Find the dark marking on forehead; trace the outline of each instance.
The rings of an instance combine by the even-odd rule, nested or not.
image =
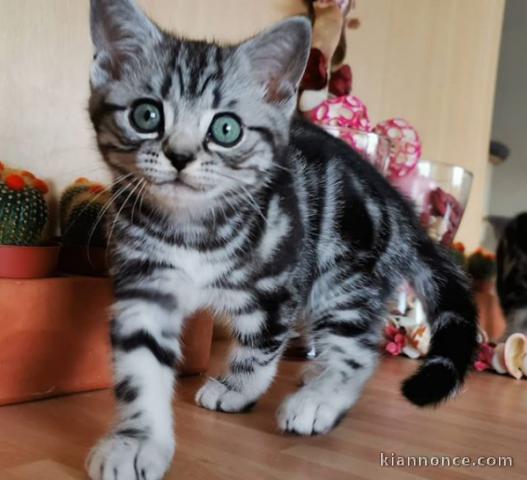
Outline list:
[[[210,50],[210,46],[203,42],[196,42],[188,44],[187,58],[189,82],[188,88],[190,96],[196,96],[199,82],[202,74],[208,65],[208,54]]]
[[[161,96],[166,99],[172,87],[172,77],[173,73],[174,72],[170,73],[167,72],[163,81],[163,83],[161,87]]]
[[[221,47],[216,47],[215,58],[216,66],[217,84],[214,90],[213,95],[213,103],[212,105],[213,109],[217,109],[222,100],[221,90],[223,79],[224,72],[223,65],[223,53]]]
[[[214,78],[215,74],[216,73],[213,73],[208,76],[203,83],[201,88],[200,89],[199,94],[200,96],[203,95],[207,87],[212,79]]]
[[[180,90],[180,96],[183,97],[185,93],[185,87],[182,70],[180,65],[178,65],[177,68],[177,72]]]
[[[168,62],[167,69],[161,88],[161,96],[166,99],[172,87],[173,83],[173,79],[175,72],[178,54],[178,46],[174,46],[171,50],[170,54],[170,58]]]

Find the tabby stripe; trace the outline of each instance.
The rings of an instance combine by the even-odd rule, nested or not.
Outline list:
[[[205,80],[202,85],[200,89],[199,96],[202,96],[204,93],[208,85],[213,78],[215,74],[210,74]]]
[[[352,369],[356,370],[364,367],[363,366],[361,363],[349,358],[344,360],[347,365]]]
[[[171,368],[175,365],[176,359],[176,354],[171,350],[160,345],[157,341],[151,334],[144,330],[140,330],[126,337],[121,337],[113,332],[112,337],[112,344],[114,347],[126,352],[130,352],[142,348],[148,349],[155,357],[159,363]]]
[[[133,278],[150,276],[155,272],[159,270],[172,269],[177,269],[170,264],[140,259],[128,259],[124,258],[120,255],[116,254],[114,258],[114,263],[118,272],[119,280],[123,279],[125,281]]]
[[[91,120],[95,125],[99,125],[105,117],[119,111],[124,111],[128,108],[127,106],[115,104],[107,102],[102,102],[97,108],[92,110],[91,115]]]
[[[378,351],[379,349],[379,340],[375,340],[369,337],[365,336],[361,337],[360,336],[357,340],[361,346],[370,350],[374,351]]]
[[[193,52],[192,63],[189,67],[189,74],[190,78],[189,83],[189,96],[195,97],[197,93],[197,90],[201,74],[207,65],[207,57],[208,49],[205,44],[196,44],[194,50],[199,50]]]
[[[248,130],[256,132],[260,134],[264,141],[270,145],[273,151],[274,151],[276,147],[274,139],[274,136],[271,130],[268,128],[260,126],[248,126]]]
[[[180,95],[181,97],[184,96],[185,92],[185,88],[182,70],[181,68],[182,67],[178,65],[177,70],[178,80],[179,78]]]
[[[217,72],[216,74],[218,82],[214,90],[213,95],[213,101],[212,108],[215,109],[219,106],[222,100],[221,89],[222,85],[223,71],[223,65],[222,48],[217,47],[215,55],[215,60],[217,68]]]
[[[132,385],[132,376],[127,376],[124,380],[120,381],[115,387],[115,391],[116,397],[120,402],[130,403],[136,400],[139,394],[139,389]]]
[[[178,49],[174,47],[171,52],[169,63],[165,77],[162,84],[161,91],[161,96],[166,99],[172,87],[173,83],[173,77],[176,65]]]
[[[254,367],[250,360],[245,360],[247,361],[243,361],[233,362],[230,367],[232,373],[237,374],[253,374],[254,372]]]
[[[125,287],[123,290],[117,288],[115,293],[116,293],[117,300],[139,300],[154,304],[166,310],[172,311],[176,309],[178,304],[174,295],[160,292],[149,289],[136,287],[136,288]]]
[[[328,321],[326,322],[317,322],[315,326],[314,325],[314,330],[318,332],[323,331],[328,332],[332,334],[344,337],[354,337],[362,335],[370,330],[371,326],[365,323],[359,322],[355,323],[345,322],[336,322]]]
[[[145,430],[137,428],[124,428],[126,429],[122,429],[118,430],[115,434],[119,436],[127,437],[142,440],[142,439],[146,439],[148,438],[148,434]]]

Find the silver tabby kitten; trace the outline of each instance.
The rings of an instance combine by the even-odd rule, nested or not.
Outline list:
[[[228,371],[220,378],[207,381],[195,397],[200,407],[226,412],[244,411],[254,404],[270,386],[296,318],[308,322],[319,353],[305,378],[305,386],[285,400],[277,415],[281,431],[309,435],[328,432],[356,401],[376,366],[387,302],[403,279],[409,279],[427,304],[433,332],[430,355],[418,372],[403,385],[404,394],[417,405],[435,404],[455,392],[464,378],[476,347],[476,313],[463,275],[422,231],[411,208],[372,167],[340,141],[294,116],[298,87],[310,49],[310,24],[305,18],[292,18],[239,45],[223,47],[213,43],[182,40],[161,30],[130,0],[91,0],[92,37],[97,50],[92,69],[90,111],[100,151],[115,175],[115,220],[111,241],[115,302],[112,326],[118,422],[111,434],[97,445],[87,463],[92,480],[158,480],[169,469],[175,446],[171,401],[174,387],[174,365],[180,356],[179,338],[184,319],[198,308],[210,308],[229,315],[237,342]]]

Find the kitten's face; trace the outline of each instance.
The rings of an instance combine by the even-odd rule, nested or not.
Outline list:
[[[309,29],[306,21],[297,19],[284,22],[273,30],[239,46],[222,48],[214,44],[182,41],[162,32],[128,0],[92,0],[92,33],[97,52],[91,75],[92,93],[90,111],[101,152],[117,177],[123,177],[140,191],[147,192],[160,206],[179,214],[200,215],[220,204],[247,197],[264,183],[275,164],[277,153],[287,144],[290,120],[296,100],[296,89],[304,68],[309,46]]]

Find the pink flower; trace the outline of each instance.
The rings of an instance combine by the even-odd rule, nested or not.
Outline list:
[[[402,350],[402,346],[399,344],[394,342],[390,342],[386,344],[385,348],[388,353],[395,356],[400,354]]]
[[[406,339],[405,335],[401,334],[402,333],[397,333],[394,338],[394,342],[402,347],[406,344]]]
[[[329,83],[329,89],[331,93],[338,97],[349,95],[352,89],[352,73],[351,69],[349,65],[343,65],[336,71],[332,72],[331,77]]]
[[[406,330],[402,327],[398,327],[391,323],[386,326],[384,331],[387,342],[385,346],[385,350],[392,355],[399,355],[402,351],[406,344]]]
[[[399,329],[392,324],[389,324],[385,329],[385,335],[388,339],[392,339],[400,332]]]
[[[495,347],[487,343],[481,343],[479,351],[478,358],[474,364],[475,369],[478,371],[483,371],[492,368],[492,360],[494,353]]]

